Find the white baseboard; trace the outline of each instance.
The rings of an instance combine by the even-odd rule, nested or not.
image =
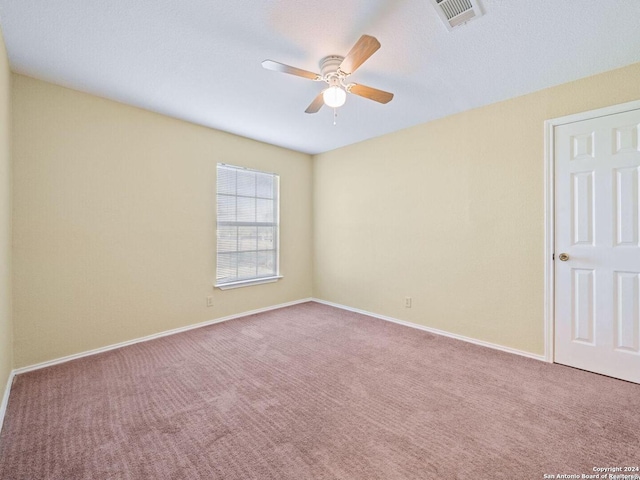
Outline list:
[[[9,375],[5,389],[0,406],[0,432],[1,434],[6,411],[8,404],[11,387],[15,376],[15,371],[11,371]]]
[[[313,302],[319,303],[349,311],[409,327],[435,334],[494,349],[509,353],[526,357],[541,361],[547,361],[544,355],[540,355],[488,342],[433,328],[409,322],[363,310],[315,298],[311,298]]]
[[[290,302],[248,311],[224,317],[173,329],[103,347],[51,360],[28,366],[19,368],[13,370],[12,376],[67,362],[76,359],[93,355],[135,344],[152,340],[166,336],[172,335],[203,327],[259,313],[265,312],[312,301],[311,297]]]

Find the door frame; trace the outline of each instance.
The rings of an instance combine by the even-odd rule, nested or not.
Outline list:
[[[554,264],[555,226],[555,147],[554,128],[558,126],[634,110],[640,109],[640,100],[629,102],[551,119],[544,121],[544,150],[545,154],[544,167],[544,310],[544,360],[551,363],[555,361],[554,348],[555,320],[555,271]]]

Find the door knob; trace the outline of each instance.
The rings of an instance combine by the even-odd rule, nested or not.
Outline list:
[[[568,254],[566,253],[560,253],[559,255],[559,259],[564,262],[566,262],[570,258]]]

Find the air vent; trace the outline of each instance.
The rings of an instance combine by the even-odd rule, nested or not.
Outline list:
[[[456,27],[458,27],[472,20],[481,17],[482,13],[476,0],[430,0],[444,24],[450,30]]]

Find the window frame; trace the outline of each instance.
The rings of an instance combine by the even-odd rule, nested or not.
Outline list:
[[[276,282],[283,277],[280,272],[280,178],[279,174],[240,166],[221,163],[217,163],[216,168],[216,279],[213,287],[223,290]],[[238,228],[245,226],[254,226],[258,228],[263,227],[275,228],[275,236],[273,249],[264,251],[273,252],[275,259],[275,274],[261,277],[257,276],[248,278],[244,278],[221,282],[218,277],[219,259],[220,254],[219,245],[219,232],[221,227],[225,227],[234,226]],[[219,219],[219,182],[218,184],[220,167],[241,171],[253,172],[263,175],[269,175],[273,178],[274,186],[274,209],[273,222],[269,225],[259,225],[266,222],[249,222],[237,220],[237,207],[235,221],[231,222],[226,221],[222,222]],[[260,199],[256,192],[255,196],[249,197],[238,194],[237,182],[234,194],[222,194],[236,197],[236,202],[238,197]],[[241,253],[237,246],[235,252],[235,254]],[[260,250],[256,249],[256,255]]]

